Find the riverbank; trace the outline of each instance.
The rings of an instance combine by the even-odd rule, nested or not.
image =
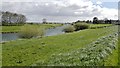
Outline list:
[[[64,33],[63,30],[67,25],[62,25],[64,26],[60,26],[53,28],[49,28],[44,31],[44,36],[43,34],[44,38],[46,36],[50,36],[62,34]],[[22,38],[19,37],[19,33],[5,33],[3,34],[2,35],[2,40],[0,40],[1,43],[4,43],[8,41],[18,40]],[[39,37],[40,36],[36,37],[39,38]],[[1,34],[0,33],[0,35],[1,35]]]
[[[88,29],[84,30],[71,33],[63,34],[61,35],[51,36],[40,38],[26,39],[22,40],[18,40],[4,43],[5,44],[2,44],[3,61],[3,66],[28,66],[36,63],[40,63],[39,62],[48,60],[52,57],[49,57],[53,54],[57,54],[66,53],[66,52],[68,53],[79,48],[82,48],[91,43],[101,37],[106,36],[115,32],[117,32],[118,28],[117,26],[112,26],[110,27],[98,29]],[[114,62],[113,65],[115,65]],[[34,60],[33,58],[34,56]],[[115,59],[114,57],[113,59]]]
[[[52,26],[50,24],[45,25],[47,24],[40,24],[42,25],[37,26],[39,25],[35,26],[37,25],[31,25],[36,27],[40,29],[41,29],[41,26],[43,28],[47,27],[46,29],[45,28],[45,32],[44,36],[51,36],[61,34],[65,33],[63,31],[63,30],[66,26],[67,28],[67,25],[63,25],[63,27],[61,23],[60,25],[56,24],[58,25],[54,24]],[[19,39],[19,35],[18,32],[3,32],[2,35],[2,40],[0,40],[1,43],[4,43],[7,41],[10,41]],[[90,28],[88,29],[95,29],[102,28],[106,28],[114,25],[110,24],[89,24]],[[17,26],[13,26],[11,27],[15,27]],[[46,26],[50,26],[52,27],[48,27]],[[21,27],[22,27],[22,26],[21,25]],[[1,41],[2,41],[3,42],[1,42]],[[44,26],[45,26],[45,27],[44,27]]]
[[[0,32],[1,33],[15,33],[19,32],[22,26],[0,26],[0,28],[2,28]],[[32,24],[32,26],[34,26],[38,28],[46,28],[44,29],[54,28],[60,26],[62,26],[62,24]]]

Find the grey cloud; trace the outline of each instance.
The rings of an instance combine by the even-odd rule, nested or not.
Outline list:
[[[97,8],[92,8],[92,11],[89,11],[89,5],[81,6],[80,6],[76,4],[68,4],[67,1],[69,0],[50,0],[52,1],[48,0],[39,0],[39,2],[3,2],[2,5],[2,11],[9,11],[14,12],[21,13],[27,16],[28,20],[31,21],[40,21],[43,19],[41,18],[46,18],[51,21],[66,21],[64,20],[68,21],[66,20],[72,21],[73,19],[73,21],[77,19],[84,19],[88,17],[92,17],[96,15],[99,16],[101,14],[98,10]],[[75,12],[84,12],[81,14],[75,14]],[[89,0],[82,0],[86,2],[89,1],[91,0]],[[85,10],[79,10],[81,9],[87,9]],[[46,4],[47,2],[47,6]]]

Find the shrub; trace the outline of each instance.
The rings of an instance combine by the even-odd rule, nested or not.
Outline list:
[[[70,25],[66,27],[62,30],[67,33],[72,32],[76,29],[72,26]]]
[[[39,36],[43,36],[44,34],[44,29],[41,29],[37,27],[30,25],[26,25],[22,26],[22,27],[19,33],[20,34],[19,37],[24,38],[31,38]]]
[[[90,28],[88,27],[90,26],[86,23],[76,23],[74,26],[76,31],[86,29]]]

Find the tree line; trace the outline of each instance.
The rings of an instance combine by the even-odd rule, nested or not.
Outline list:
[[[26,22],[26,18],[25,15],[21,14],[14,13],[6,11],[7,12],[1,12],[2,16],[1,17],[1,21],[3,26],[6,25],[21,25],[25,23]]]
[[[91,20],[88,20],[84,21],[86,20],[81,21],[79,20],[75,22],[72,23],[75,23],[84,22],[93,24],[120,24],[119,21],[120,23],[120,20],[111,20],[110,18],[110,20],[107,18],[102,19],[104,20],[99,20],[98,17],[93,17],[93,18],[92,22]]]

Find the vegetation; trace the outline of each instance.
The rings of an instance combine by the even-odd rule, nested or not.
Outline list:
[[[26,22],[26,18],[25,15],[14,13],[13,13],[6,11],[7,12],[2,12],[2,16],[1,19],[2,17],[1,21],[2,19],[2,23],[3,27],[5,25],[13,25],[24,24]]]
[[[72,32],[76,29],[72,26],[70,25],[68,26],[67,26],[62,30],[67,33],[69,32]]]
[[[7,12],[0,12],[1,15],[2,13],[0,27],[1,27],[0,32],[4,33],[11,32],[19,32],[20,37],[23,38],[27,38],[25,39],[20,39],[13,41],[6,42],[0,43],[1,44],[0,47],[0,67],[3,63],[3,66],[43,66],[41,65],[50,66],[48,65],[57,66],[103,66],[115,66],[120,65],[119,59],[120,60],[118,53],[119,54],[120,53],[119,50],[120,50],[119,45],[120,45],[118,39],[119,41],[120,37],[118,35],[118,26],[116,25],[114,25],[111,23],[118,24],[119,20],[109,20],[106,18],[103,20],[98,20],[97,16],[93,18],[93,21],[89,20],[85,21],[86,20],[82,21],[79,20],[66,27],[63,31],[68,32],[73,32],[74,30],[74,33],[70,33],[54,36],[42,37],[44,34],[44,30],[50,28],[54,28],[58,26],[61,26],[61,24],[49,24],[51,23],[46,21],[48,20],[44,18],[42,21],[43,21],[43,24],[41,24],[25,23],[27,19],[25,15],[21,14],[14,13],[6,11]],[[93,23],[94,24],[89,24],[89,23]],[[83,29],[87,29],[88,30],[83,30]],[[102,28],[100,29],[97,28]],[[1,52],[2,50],[2,54]]]
[[[98,58],[94,57],[99,60],[99,58],[100,57],[102,56],[102,54],[107,54],[104,52],[107,52],[108,56],[112,55],[114,52],[113,53],[114,46],[116,50],[116,46],[113,45],[113,47],[111,44],[107,46],[101,45],[101,44],[105,44],[105,45],[109,43],[109,42],[113,44],[112,42],[114,42],[111,40],[117,37],[112,33],[116,33],[118,27],[116,26],[112,26],[110,27],[98,29],[89,29],[76,32],[72,33],[65,34],[54,36],[45,37],[37,39],[37,38],[32,39],[20,40],[13,41],[7,42],[3,44],[2,45],[2,57],[3,55],[2,62],[3,66],[21,66],[38,65],[47,65],[42,63],[46,63],[48,64],[52,62],[53,64],[49,64],[52,65],[56,65],[66,60],[65,58],[66,58],[68,59],[66,63],[64,62],[67,66],[68,65],[74,62],[76,65],[80,62],[79,59],[76,58],[75,60],[69,60],[71,59],[79,56],[80,58],[83,54],[84,57],[83,56],[83,64],[81,65],[89,65],[88,62],[84,62],[85,61],[89,61],[90,59],[87,57],[86,57],[86,53],[82,53],[78,50],[80,49],[80,50],[85,48],[85,51],[83,49],[83,52],[89,51],[89,50],[91,51],[87,53],[87,55],[93,50],[95,49],[96,51],[93,51],[90,57],[96,53],[97,53],[96,56],[101,53],[103,53],[98,57]],[[53,60],[51,60],[51,57],[53,57],[53,54],[55,56]],[[63,57],[63,55],[65,55],[70,56],[67,58],[68,57]],[[101,51],[98,53],[99,49],[103,49],[103,51],[99,50]],[[54,63],[56,62],[54,61],[59,61],[60,60],[62,61]],[[112,62],[111,63],[112,65],[116,65]],[[89,59],[87,60],[85,60],[84,58],[87,58]],[[112,60],[115,59],[117,58],[112,58]],[[94,60],[90,62],[93,62],[94,64]],[[47,62],[47,61],[51,61],[51,62]],[[59,65],[63,65],[65,64],[61,64]],[[62,58],[64,60],[61,60]],[[111,37],[110,35],[111,33]],[[99,44],[97,44],[98,42]],[[95,48],[93,47],[95,46]],[[77,53],[78,51],[78,55]],[[33,58],[34,56],[34,60]],[[109,59],[108,61],[110,61]],[[101,39],[98,39],[99,38]],[[103,43],[102,42],[103,40]],[[96,44],[96,47],[95,45]]]
[[[80,66],[103,66],[105,65],[104,62],[107,57],[112,54],[112,50],[117,49],[116,44],[117,44],[116,42],[118,41],[117,36],[119,35],[115,34],[111,34],[113,35],[106,36],[101,38],[96,41],[91,43],[92,44],[88,44],[85,48],[81,48],[77,50],[67,53],[59,54],[55,55],[57,54],[52,55],[50,59],[47,61],[43,61],[42,60],[41,65],[53,65],[57,66],[55,65],[60,66],[77,66],[75,65]]]
[[[0,44],[0,66],[2,66],[2,44]]]
[[[99,22],[98,23],[98,19],[99,18],[95,17],[93,19],[93,24],[98,24]]]
[[[0,31],[1,32],[19,32],[21,28],[21,27],[25,26],[24,25],[22,26],[0,26],[1,29],[2,27],[2,31]],[[34,26],[38,28],[43,28],[47,29],[50,28],[54,28],[58,26],[61,26],[61,24],[37,24],[39,25],[35,24],[32,24],[32,26]]]
[[[118,33],[119,31],[118,35],[118,41],[119,39],[118,44],[118,52],[117,53],[119,57],[120,55],[120,30],[119,30],[120,24],[118,27]],[[120,65],[120,57],[117,58],[118,57],[114,57],[118,59],[119,62],[118,63],[119,67]]]
[[[90,26],[86,23],[76,23],[74,26],[76,31],[86,29],[90,28],[88,27]]]
[[[113,24],[89,24],[91,29],[94,29],[107,27],[113,26]]]
[[[44,28],[40,28],[30,25],[23,25],[25,26],[21,27],[21,29],[19,33],[20,37],[23,38],[29,38],[27,39],[40,36],[42,36],[44,35]]]
[[[0,32],[18,32],[20,30],[21,26],[0,26],[1,29],[2,27],[2,30]]]

